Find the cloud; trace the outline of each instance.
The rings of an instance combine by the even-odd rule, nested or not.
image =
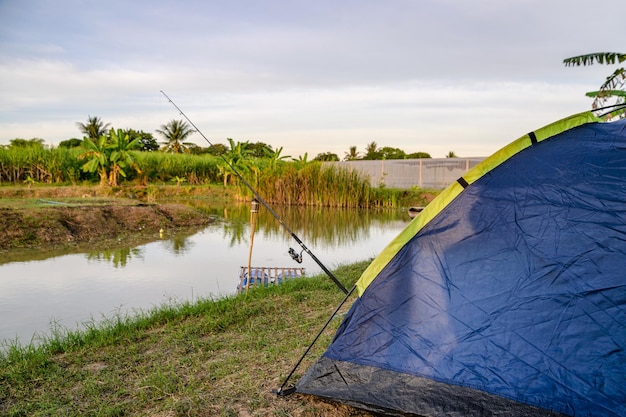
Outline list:
[[[480,83],[464,86],[454,86],[413,82],[381,87],[350,87],[339,89],[292,90],[271,94],[254,94],[223,96],[207,100],[213,104],[209,113],[201,111],[210,106],[205,102],[192,102],[187,104],[188,97],[173,98],[176,102],[203,132],[207,136],[221,143],[227,137],[253,141],[260,140],[275,146],[284,146],[287,153],[298,155],[308,152],[310,156],[327,151],[336,152],[341,158],[350,145],[355,145],[362,150],[368,142],[375,141],[382,146],[398,147],[409,152],[424,151],[440,157],[453,149],[458,155],[473,156],[485,156],[531,130],[584,108],[578,105],[570,88],[539,83],[533,85],[510,83]]]
[[[26,0],[22,2],[0,2],[0,77],[3,93],[0,97],[0,144],[16,137],[41,137],[52,143],[79,135],[75,123],[95,114],[116,127],[130,127],[151,132],[171,119],[181,117],[158,91],[165,90],[211,139],[262,140],[295,155],[331,151],[341,154],[351,145],[362,147],[369,142],[442,156],[451,150],[460,155],[486,155],[511,136],[589,107],[590,101],[583,93],[596,87],[612,70],[605,66],[564,68],[563,57],[600,50],[621,50],[620,13],[604,13],[601,31],[587,30],[588,10],[574,7],[567,1],[512,0],[507,2],[480,0],[471,3],[455,0],[331,1],[219,1],[95,2]],[[621,3],[609,0],[606,9],[619,8]]]
[[[406,81],[376,85],[346,85],[335,87],[309,87],[256,88],[255,78],[236,72],[206,72],[191,68],[181,68],[179,73],[172,68],[154,69],[148,72],[112,67],[94,70],[83,70],[66,62],[21,60],[7,65],[0,65],[0,77],[13,80],[0,100],[2,133],[7,139],[15,137],[41,137],[54,143],[79,135],[74,123],[86,120],[87,115],[96,115],[115,126],[153,132],[162,124],[181,116],[159,92],[164,89],[211,141],[224,144],[229,137],[239,140],[263,141],[297,156],[307,152],[313,157],[318,153],[330,151],[342,156],[349,146],[355,145],[362,149],[372,140],[383,146],[399,147],[409,152],[424,151],[440,157],[453,149],[458,155],[485,156],[530,129],[537,127],[535,119],[543,123],[568,115],[560,109],[567,108],[572,112],[583,110],[585,105],[582,94],[571,92],[585,90],[581,85],[576,88],[540,83],[489,82],[481,81],[458,84],[446,81]],[[201,146],[207,146],[198,134],[193,140]],[[33,123],[33,112],[41,112]],[[237,88],[225,88],[233,84]]]

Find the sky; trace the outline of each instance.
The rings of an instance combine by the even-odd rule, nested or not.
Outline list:
[[[188,139],[200,146],[235,141],[263,142],[295,158],[332,151],[342,159],[353,145],[362,154],[369,143],[442,157],[451,152],[463,157],[487,156],[526,133],[574,113],[590,109],[592,100],[583,94],[596,89],[618,66],[564,67],[563,58],[595,52],[624,52],[626,6],[621,0],[606,0],[595,5],[577,0],[213,0],[198,1],[119,0],[0,0],[0,145],[14,138],[40,138],[53,147],[63,140],[83,137],[76,124],[94,115],[115,128],[128,128],[153,133],[158,141],[164,140],[155,130],[181,115],[161,92],[165,92],[200,131]]]

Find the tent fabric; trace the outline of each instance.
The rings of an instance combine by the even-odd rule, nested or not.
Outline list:
[[[586,112],[529,133],[493,155],[443,192],[375,259],[356,285],[360,293],[323,356],[296,385],[297,391],[317,395],[387,414],[434,416],[626,416],[626,120],[603,124]]]
[[[600,121],[590,112],[584,112],[566,118],[523,136],[495,153],[464,175],[464,181],[470,184],[492,170],[515,154],[527,148],[536,142],[546,139],[564,131],[587,123]],[[453,183],[425,208],[415,220],[395,239],[388,246],[372,263],[365,272],[357,284],[360,295],[371,281],[407,241],[412,238],[415,234],[457,196],[465,188],[457,183]]]
[[[375,367],[358,365],[348,362],[336,361],[323,357],[312,368],[309,374],[325,375],[324,377],[303,381],[309,391],[313,390],[316,395],[332,399],[340,398],[343,403],[388,415],[417,415],[414,410],[419,409],[422,416],[437,416],[444,415],[448,417],[501,416],[565,417],[564,414],[549,411],[476,390],[439,382],[429,379],[391,371]]]

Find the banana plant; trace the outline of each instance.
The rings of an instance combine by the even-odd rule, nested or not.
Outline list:
[[[249,142],[235,142],[232,138],[227,138],[231,147],[223,156],[225,162],[220,165],[219,169],[224,179],[224,186],[228,185],[228,179],[230,174],[234,174],[233,168],[240,173],[249,171],[249,167],[246,162],[249,152],[248,148]]]
[[[282,150],[283,152],[283,147],[279,147],[276,151],[271,151],[267,149],[264,149],[265,155],[269,159],[270,163],[269,162],[270,167],[272,170],[276,170],[277,166],[278,166],[279,162],[284,161],[289,158],[291,158],[291,156],[289,155],[281,156]]]
[[[95,142],[87,137],[83,139],[82,145],[87,151],[79,155],[79,159],[88,159],[86,163],[82,166],[83,172],[97,172],[100,178],[100,185],[108,184],[112,186],[116,186],[120,175],[125,178],[126,174],[125,168],[134,168],[138,173],[141,172],[130,151],[136,148],[140,145],[140,137],[131,141],[129,135],[121,129],[111,129],[106,136],[102,134]]]
[[[310,162],[308,159],[308,153],[306,152],[305,151],[304,155],[299,155],[298,158],[290,158],[298,169],[305,167]]]
[[[130,140],[130,136],[121,129],[111,129],[109,133],[109,146],[111,150],[110,157],[110,162],[111,168],[109,174],[109,183],[112,187],[117,185],[119,176],[126,178],[126,168],[133,168],[137,173],[141,172],[130,151],[139,147],[141,140],[139,137],[133,140]]]
[[[83,172],[88,172],[92,173],[97,172],[100,178],[100,185],[102,186],[106,184],[108,180],[110,165],[110,156],[111,150],[108,145],[107,136],[101,135],[95,141],[87,137],[83,138],[82,146],[86,151],[78,156],[79,159],[87,159],[87,161],[82,167]]]

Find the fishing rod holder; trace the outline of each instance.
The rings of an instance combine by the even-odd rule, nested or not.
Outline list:
[[[250,212],[253,213],[258,213],[260,204],[258,200],[255,198],[251,201],[250,206]]]

